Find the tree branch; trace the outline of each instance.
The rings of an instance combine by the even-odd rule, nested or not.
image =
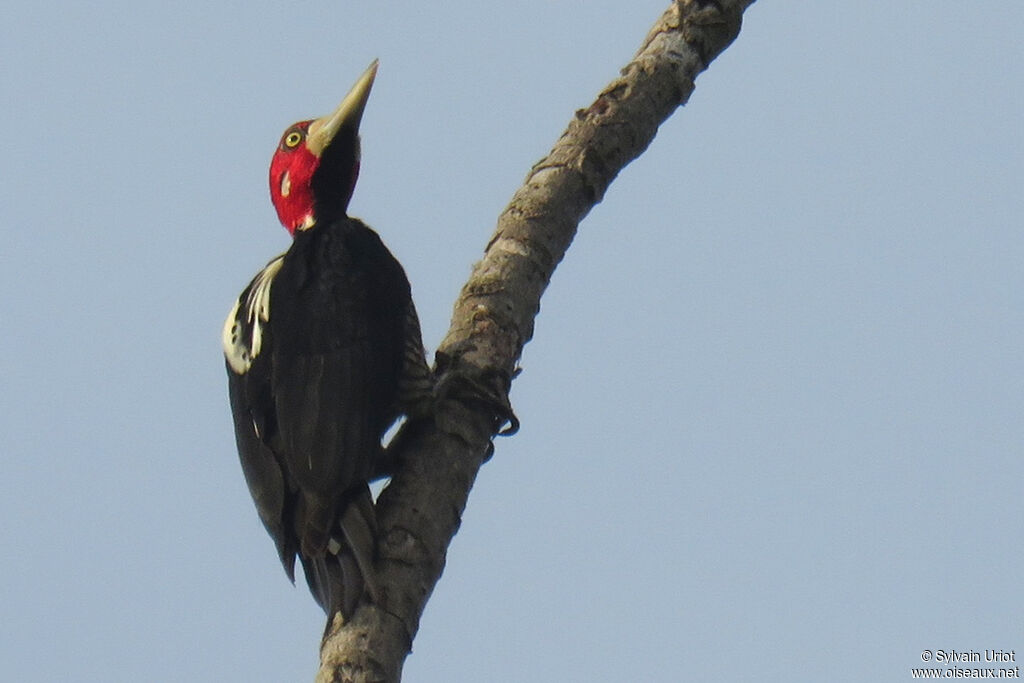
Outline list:
[[[437,401],[434,421],[407,424],[391,446],[398,464],[394,477],[378,498],[377,509],[381,532],[377,570],[382,595],[379,604],[362,605],[348,624],[336,624],[322,645],[318,683],[398,682],[429,595],[443,571],[447,547],[458,529],[475,476],[493,448],[491,440],[505,424],[513,432],[517,424],[508,403],[508,390],[524,345],[531,337],[541,295],[575,235],[577,225],[600,199],[621,169],[645,150],[655,136],[658,126],[691,96],[696,76],[739,35],[742,13],[754,0],[676,0],[657,21],[634,58],[587,109],[579,110],[547,157],[537,163],[500,217],[495,232],[455,304],[451,327],[436,355]]]

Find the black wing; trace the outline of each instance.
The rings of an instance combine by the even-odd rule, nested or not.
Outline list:
[[[294,582],[294,560],[298,544],[288,522],[288,500],[295,495],[269,442],[270,436],[277,431],[270,382],[270,353],[266,351],[272,347],[271,331],[268,325],[270,286],[283,260],[282,256],[270,262],[245,289],[225,322],[223,340],[228,377],[229,398],[233,415],[236,441],[244,476],[262,522],[275,543],[282,563],[290,579]]]

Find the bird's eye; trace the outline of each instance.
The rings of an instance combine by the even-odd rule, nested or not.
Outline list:
[[[297,147],[302,142],[303,136],[302,132],[299,130],[293,130],[286,134],[283,141],[285,146],[290,149]]]

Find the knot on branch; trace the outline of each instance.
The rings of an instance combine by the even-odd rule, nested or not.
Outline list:
[[[706,66],[727,46],[737,37],[740,31],[742,19],[742,9],[737,2],[721,2],[717,0],[680,0],[675,5],[679,8],[684,40],[697,51]]]
[[[754,1],[704,0],[675,0],[647,35],[636,57],[641,57],[658,38],[678,36],[700,58],[704,68],[739,35],[741,26],[743,9]],[[679,55],[681,51],[677,48],[666,50],[667,54]]]

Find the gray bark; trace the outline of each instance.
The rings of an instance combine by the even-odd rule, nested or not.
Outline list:
[[[382,597],[377,604],[362,605],[348,623],[336,625],[322,644],[318,683],[398,682],[429,595],[443,572],[447,547],[458,529],[474,477],[493,449],[491,440],[503,427],[514,432],[515,419],[508,404],[508,390],[524,344],[531,339],[540,297],[574,237],[577,225],[600,199],[621,169],[645,150],[655,136],[658,126],[690,98],[696,76],[738,36],[743,12],[755,0],[675,0],[655,24],[632,60],[587,108],[578,111],[547,157],[536,164],[499,218],[495,232],[455,304],[451,327],[436,354],[436,412],[433,422],[406,425],[390,448],[398,464],[394,477],[376,502],[380,531],[377,577]]]

